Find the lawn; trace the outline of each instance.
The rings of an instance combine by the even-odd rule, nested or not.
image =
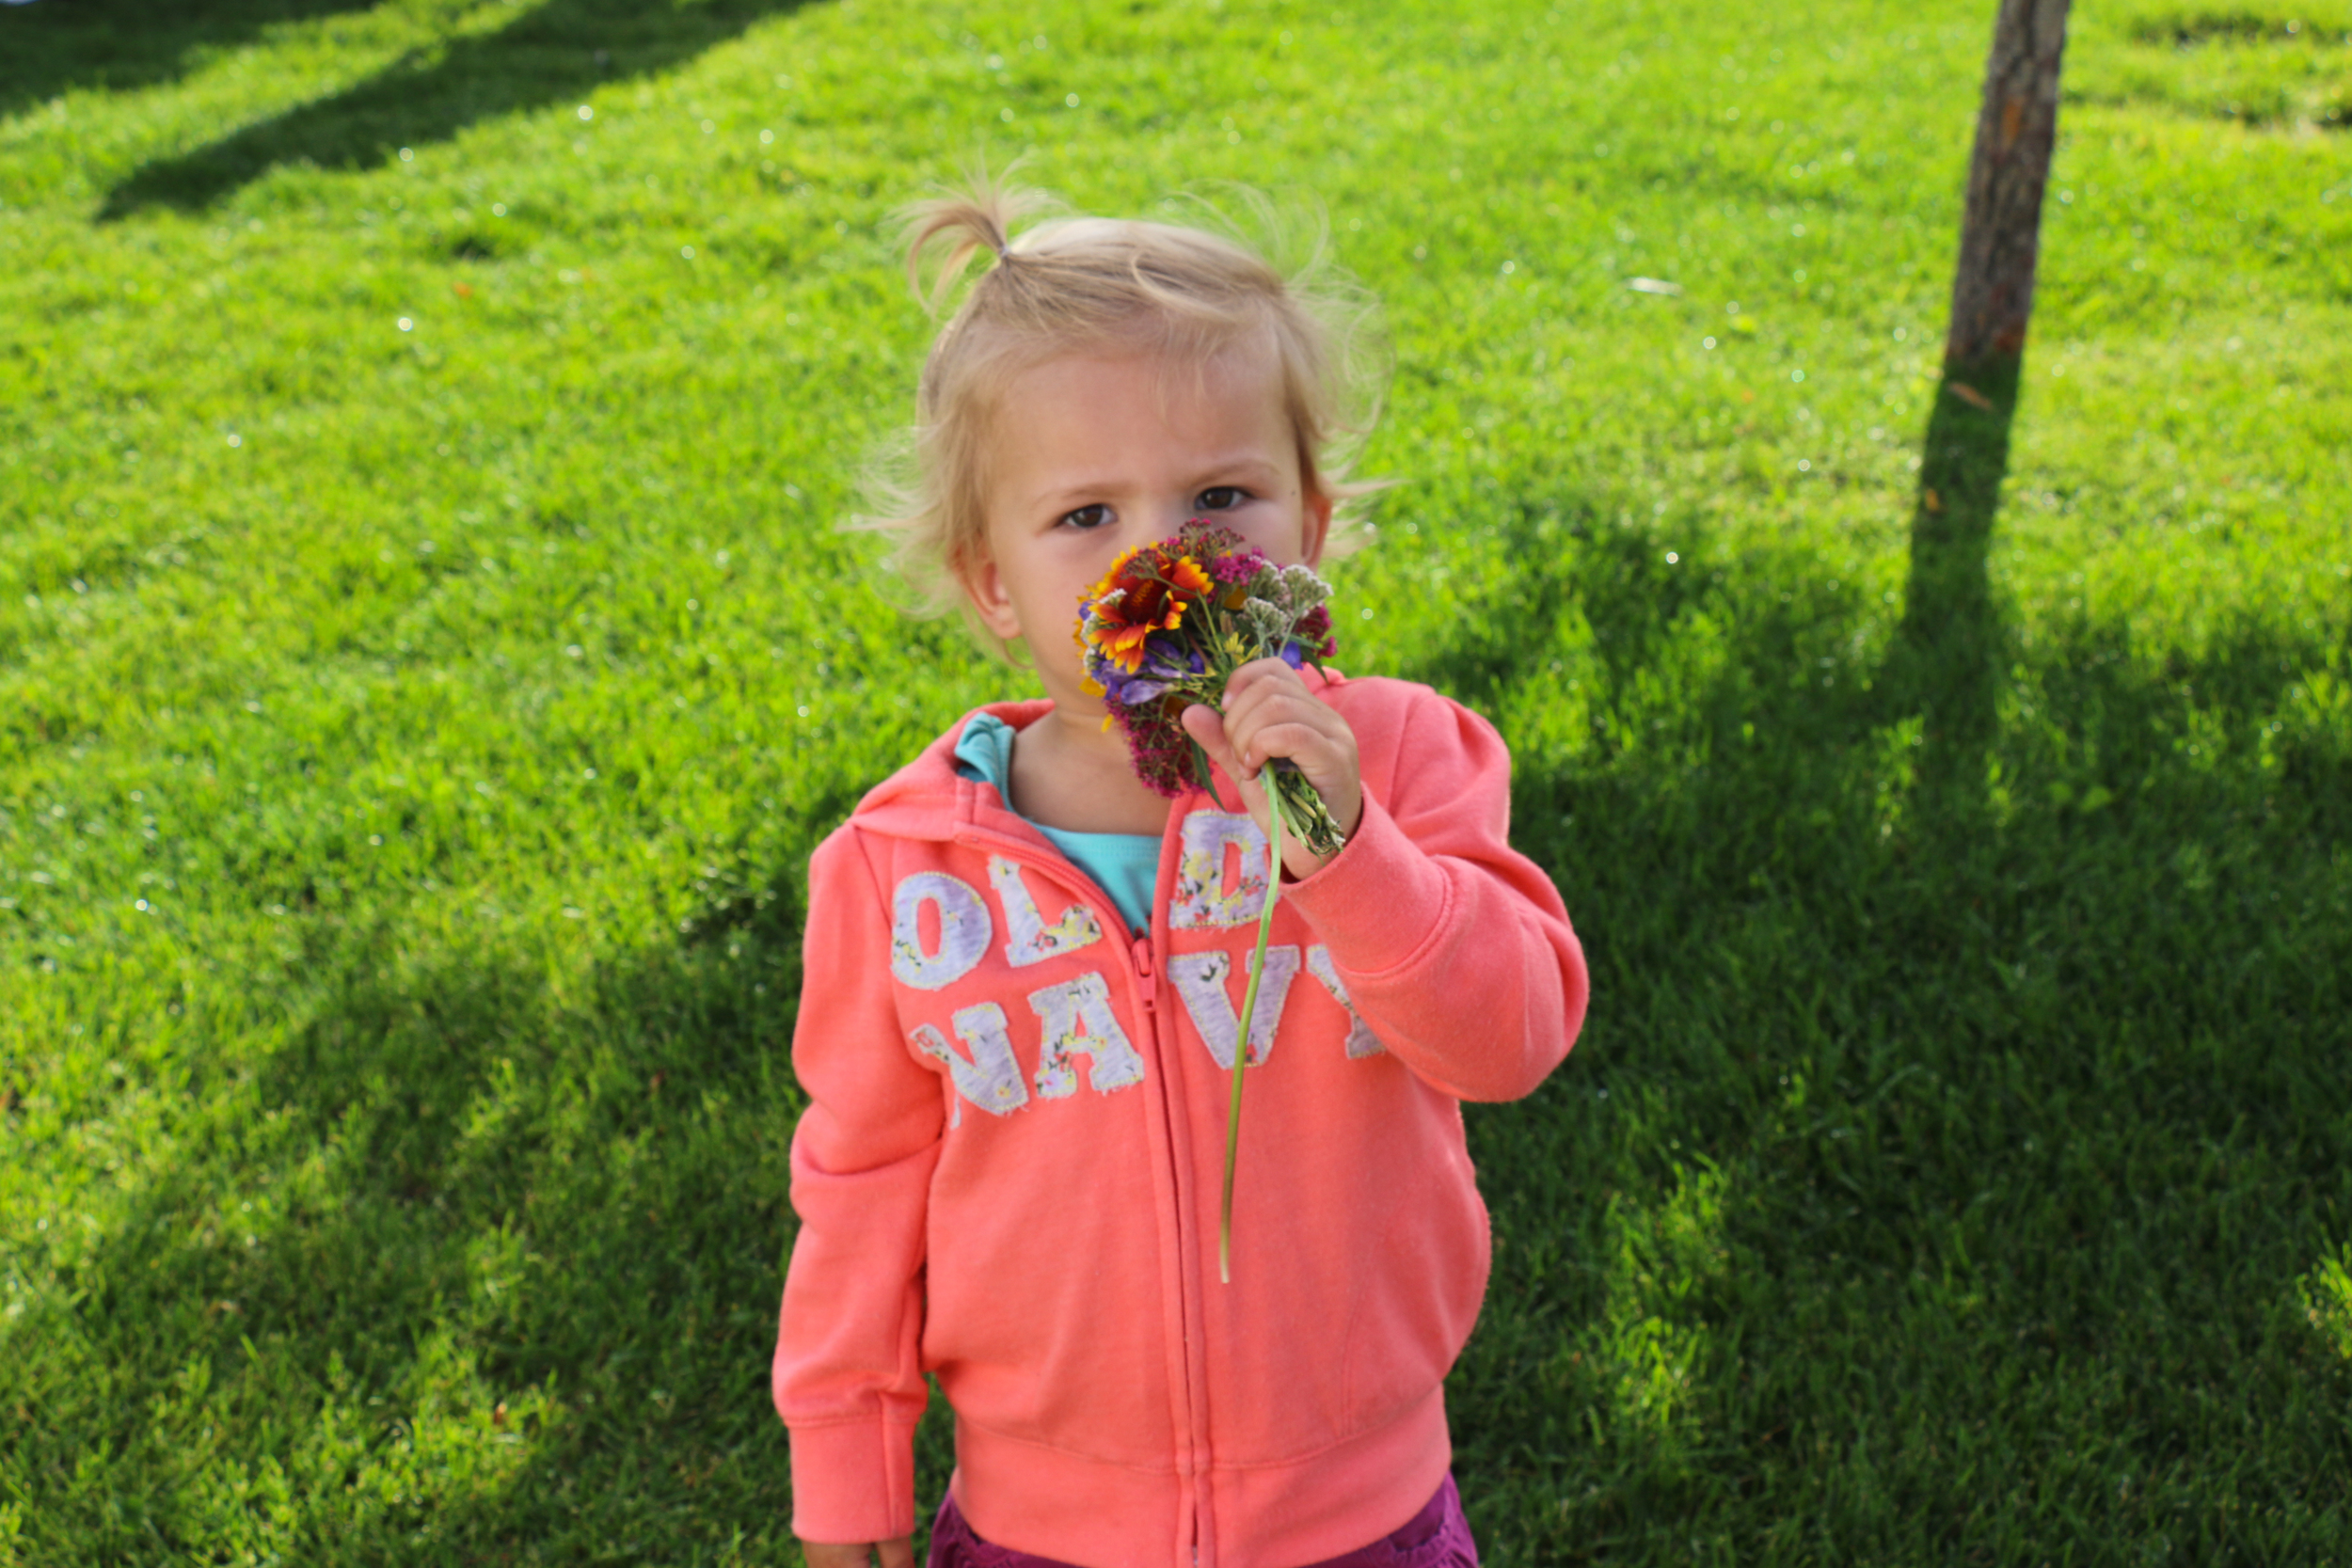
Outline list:
[[[1556,878],[1594,960],[1593,1017],[1569,1065],[1530,1101],[1469,1116],[1499,1244],[1489,1309],[1450,1387],[1463,1488],[1488,1562],[2321,1562],[2352,1557],[2352,0],[2082,0],[2074,22],[2038,303],[1997,516],[1972,531],[1919,501],[1989,0],[1802,4],[965,0],[47,0],[0,15],[0,1563],[790,1561],[784,1437],[766,1401],[797,1093],[787,1064],[805,855],[866,787],[975,702],[1023,689],[945,626],[902,618],[845,517],[865,455],[907,416],[928,325],[898,276],[891,212],[981,149],[1090,210],[1128,213],[1242,180],[1273,192],[1385,305],[1394,373],[1364,471],[1392,478],[1376,546],[1343,568],[1343,667],[1427,680],[1494,717],[1517,755],[1515,838]]]

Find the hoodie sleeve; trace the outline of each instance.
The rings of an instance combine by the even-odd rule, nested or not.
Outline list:
[[[1564,1059],[1581,1026],[1587,1000],[1587,966],[1557,890],[1540,868],[1508,846],[1509,753],[1485,719],[1424,688],[1405,687],[1410,695],[1400,721],[1389,726],[1390,755],[1367,759],[1363,818],[1344,849],[1321,871],[1285,891],[1324,940],[1356,1009],[1388,1050],[1424,1080],[1462,1100],[1502,1101],[1527,1096]]]
[[[887,907],[857,835],[846,826],[828,838],[812,858],[802,997],[792,1049],[794,1070],[807,1100],[790,1148],[791,1200],[799,1219],[782,1305],[772,1379],[774,1402],[789,1431],[796,1535],[818,1543],[869,1542],[907,1535],[914,1524],[913,1436],[928,1397],[919,1359],[929,1189],[944,1125],[938,1080],[914,1060],[901,1036],[890,981]]]

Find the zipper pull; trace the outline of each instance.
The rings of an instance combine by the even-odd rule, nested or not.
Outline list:
[[[1152,1013],[1155,1006],[1157,989],[1154,958],[1149,938],[1139,938],[1132,944],[1141,1006],[1146,1015]]]

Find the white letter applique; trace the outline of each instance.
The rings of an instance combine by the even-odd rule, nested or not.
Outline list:
[[[1237,1007],[1228,989],[1232,968],[1232,956],[1220,948],[1170,957],[1166,966],[1193,1022],[1220,1069],[1231,1070],[1240,1025]],[[1249,1040],[1248,1064],[1261,1066],[1269,1056],[1290,988],[1300,967],[1300,951],[1295,944],[1269,946]]]
[[[957,1036],[973,1053],[970,1061],[956,1052],[933,1024],[917,1025],[911,1037],[920,1052],[946,1063],[959,1097],[1000,1117],[1024,1105],[1029,1098],[1009,1040],[1008,1022],[1002,1008],[993,1003],[983,1003],[956,1011],[951,1018]]]
[[[891,972],[901,983],[922,990],[939,990],[964,976],[980,961],[993,934],[993,922],[980,894],[960,879],[943,872],[919,872],[905,878],[895,890]],[[925,954],[920,936],[920,911],[927,901],[938,911],[939,946],[935,953]]]
[[[1142,1082],[1145,1064],[1129,1042],[1108,1003],[1106,983],[1099,973],[1092,973],[1032,992],[1027,999],[1041,1023],[1042,1038],[1035,1084],[1041,1099],[1065,1098],[1074,1093],[1077,1080],[1070,1059],[1073,1053],[1086,1053],[1092,1058],[1089,1080],[1095,1092],[1105,1093]]]
[[[1021,866],[1008,859],[991,855],[988,869],[991,882],[1005,911],[1009,934],[1005,952],[1009,965],[1020,967],[1082,949],[1101,940],[1102,929],[1093,913],[1081,903],[1065,908],[1051,927],[1045,926],[1023,879]]]
[[[1306,958],[1307,968],[1347,1013],[1350,1020],[1350,1030],[1345,1041],[1345,1055],[1352,1060],[1385,1052],[1385,1048],[1356,1011],[1338,974],[1327,946],[1317,944],[1307,948]]]
[[[1182,847],[1169,917],[1171,927],[1178,928],[1240,926],[1259,919],[1267,892],[1268,843],[1263,833],[1248,815],[1200,811],[1187,815],[1182,825]],[[1236,851],[1237,872],[1228,892],[1227,865],[1229,847]]]

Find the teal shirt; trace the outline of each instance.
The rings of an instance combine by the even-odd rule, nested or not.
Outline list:
[[[1109,897],[1133,932],[1148,932],[1161,847],[1160,836],[1069,832],[1031,823]],[[963,729],[954,753],[960,775],[992,784],[1009,803],[1009,774],[1014,730],[998,718],[983,713],[975,715]]]

